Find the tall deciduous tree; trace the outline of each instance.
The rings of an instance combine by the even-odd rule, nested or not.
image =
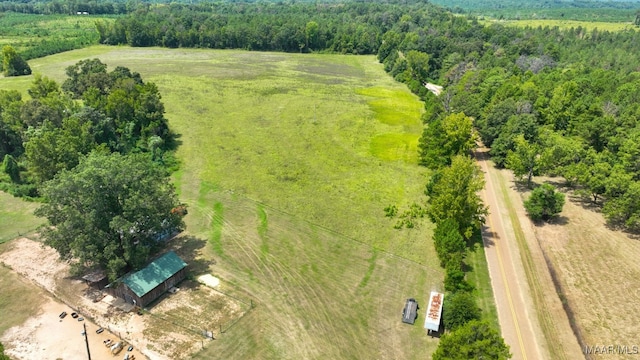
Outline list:
[[[466,292],[472,291],[474,288],[471,284],[466,281],[465,277],[465,273],[463,270],[464,265],[463,260],[463,254],[459,253],[454,253],[449,260],[446,265],[444,283],[445,290],[448,292],[457,292],[461,291]]]
[[[2,171],[8,175],[12,182],[19,183],[21,180],[19,167],[14,157],[7,153],[4,157],[2,164]]]
[[[464,155],[469,153],[475,146],[476,137],[473,132],[472,119],[463,113],[457,113],[449,115],[441,120],[436,120],[428,124],[425,128],[419,142],[420,156],[420,164],[435,169],[451,163],[451,158],[456,155]]]
[[[76,166],[79,162],[80,157],[90,152],[96,145],[91,132],[91,123],[84,121],[77,117],[72,117],[64,120],[62,127],[58,128],[53,127],[47,123],[40,128],[30,130],[28,143],[27,141],[25,145],[25,153],[28,163],[29,170],[34,174],[36,179],[41,182],[51,179],[60,171],[66,169],[70,169]]]
[[[461,254],[463,259],[466,251],[466,243],[459,231],[459,225],[455,219],[447,219],[436,224],[433,237],[435,249],[442,266],[446,268],[451,259],[457,254]]]
[[[541,148],[538,144],[528,142],[521,133],[514,140],[515,146],[515,150],[511,151],[511,149],[507,154],[506,163],[507,167],[513,171],[515,176],[519,179],[526,177],[527,181],[527,186],[530,188],[532,184],[532,178],[538,166]]]
[[[503,360],[510,359],[511,355],[508,347],[498,332],[487,323],[483,321],[473,320],[451,333],[443,335],[433,356],[433,360],[465,360],[472,359]]]
[[[45,243],[56,249],[62,258],[77,258],[82,265],[98,265],[107,269],[110,278],[114,279],[129,270],[142,267],[149,256],[161,246],[158,240],[160,234],[180,229],[184,226],[180,213],[171,211],[179,205],[178,198],[165,170],[151,162],[148,155],[139,154],[124,156],[116,153],[108,155],[93,152],[74,168],[60,173],[43,187],[42,192],[47,202],[36,211],[36,215],[48,218],[49,224],[43,231]]]
[[[39,99],[46,98],[50,94],[59,94],[60,89],[57,83],[53,80],[45,76],[38,74],[34,75],[34,81],[27,91],[30,96],[34,99]]]
[[[484,222],[485,217],[488,211],[477,193],[485,186],[482,172],[471,158],[459,155],[454,157],[450,166],[442,169],[432,178],[432,182],[427,186],[426,195],[430,197],[427,213],[432,221],[437,223],[449,219],[455,219],[460,227],[460,232],[467,239],[471,238],[473,231],[479,229]]]
[[[408,68],[411,77],[421,85],[425,84],[428,79],[429,69],[429,58],[428,54],[419,51],[411,50],[406,54]]]
[[[522,134],[527,141],[532,142],[537,141],[539,127],[535,116],[531,114],[523,114],[521,115],[515,115],[510,117],[505,125],[501,129],[500,133],[492,144],[490,153],[494,161],[498,167],[504,167],[506,162],[506,157],[509,150],[515,150],[515,139],[518,135]]]
[[[62,89],[72,93],[76,98],[80,98],[86,90],[93,87],[99,90],[101,94],[106,94],[111,84],[111,79],[106,72],[107,66],[98,59],[86,59],[66,68],[65,72],[68,77],[62,85]]]
[[[12,76],[31,75],[31,69],[28,64],[15,50],[11,45],[7,45],[2,48],[3,64],[3,72],[5,76]]]
[[[470,292],[459,291],[445,298],[443,313],[443,322],[446,329],[450,331],[454,331],[472,320],[481,320],[481,309],[477,306],[475,298]]]
[[[609,200],[603,207],[603,213],[609,223],[617,226],[621,225],[632,231],[640,231],[640,202],[637,201],[640,197],[640,182],[634,181],[630,181],[627,185],[625,191],[618,196]]]

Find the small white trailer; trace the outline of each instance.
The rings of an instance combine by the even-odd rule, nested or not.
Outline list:
[[[425,317],[425,323],[424,328],[427,329],[428,334],[438,333],[440,327],[442,311],[443,304],[444,294],[437,292],[433,291],[430,295],[430,299],[428,304],[427,311]]]

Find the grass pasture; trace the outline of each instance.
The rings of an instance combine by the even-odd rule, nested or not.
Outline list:
[[[413,229],[393,230],[394,219],[385,218],[383,209],[390,204],[402,208],[421,199],[429,171],[415,164],[417,140],[422,128],[420,121],[422,106],[406,87],[390,78],[373,56],[356,56],[264,53],[252,52],[93,46],[30,61],[33,70],[62,82],[65,68],[81,59],[98,57],[112,69],[119,64],[141,73],[145,80],[157,83],[163,97],[170,125],[181,137],[177,155],[183,165],[173,178],[182,200],[188,204],[187,231],[197,245],[195,259],[188,259],[196,276],[207,271],[222,279],[227,295],[256,305],[235,324],[215,334],[217,338],[194,357],[198,359],[310,359],[329,358],[386,359],[426,359],[434,351],[438,341],[427,337],[422,325],[429,291],[441,289],[443,276],[431,242],[432,225],[425,220]],[[415,297],[422,306],[415,326],[402,325],[400,314],[407,297]],[[30,77],[0,80],[0,87],[26,91]],[[490,317],[492,300],[490,291],[481,302]],[[473,276],[475,282],[489,288],[488,276]],[[485,261],[476,255],[472,267],[482,267]]]
[[[30,317],[36,315],[40,309],[40,305],[46,301],[42,290],[22,277],[16,274],[0,263],[0,287],[3,291],[0,291],[0,309],[2,313],[0,317],[0,335],[13,326],[20,325]],[[0,246],[0,251],[4,251],[4,248],[7,244]]]
[[[0,244],[35,230],[39,225],[43,223],[43,219],[37,217],[33,215],[33,211],[38,207],[38,203],[30,202],[26,202],[9,194],[0,191]]]
[[[296,358],[312,359],[327,358],[377,358],[424,359],[435,349],[438,341],[427,337],[422,327],[425,312],[421,311],[415,326],[400,323],[400,312],[406,298],[415,297],[424,308],[429,291],[440,288],[442,276],[440,270],[415,263],[337,234],[301,219],[247,199],[224,193],[214,193],[211,198],[226,204],[223,240],[225,253],[212,268],[214,274],[234,284],[237,290],[230,289],[232,297],[253,299],[255,306],[245,317],[218,337],[219,343],[215,342],[196,355],[195,359],[228,358],[281,359]],[[263,234],[265,219],[268,225]]]

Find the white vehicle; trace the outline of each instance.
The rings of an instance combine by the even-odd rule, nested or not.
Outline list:
[[[123,348],[123,343],[121,342],[117,342],[116,344],[112,345],[110,349],[112,354],[117,355]]]

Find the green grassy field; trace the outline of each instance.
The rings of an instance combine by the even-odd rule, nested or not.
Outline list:
[[[422,327],[428,292],[442,289],[442,274],[431,241],[432,225],[425,221],[413,229],[393,230],[394,220],[384,217],[384,207],[394,204],[401,208],[421,199],[428,172],[415,164],[417,140],[422,128],[420,117],[423,105],[402,85],[390,78],[372,56],[311,55],[226,51],[109,47],[97,46],[30,61],[32,69],[62,82],[65,68],[83,58],[98,57],[111,68],[123,64],[159,86],[171,128],[181,135],[178,155],[183,167],[173,176],[182,200],[188,204],[187,231],[208,245],[197,252],[207,269],[229,285],[228,294],[257,305],[195,357],[199,359],[225,358],[250,359],[388,358],[425,359],[434,351],[438,341],[428,337]],[[401,310],[407,297],[415,297],[422,306],[415,326],[401,324]],[[30,77],[0,80],[0,88],[13,88],[25,91]],[[486,288],[490,286],[486,277],[476,277]],[[492,303],[490,291],[487,296],[481,303]]]
[[[38,207],[38,203],[27,202],[0,191],[0,244],[35,230],[38,226],[44,222],[43,219],[34,216],[33,211]]]
[[[13,272],[0,263],[0,287],[3,291],[0,291],[0,310],[2,314],[0,317],[0,335],[10,328],[21,324],[30,317],[36,315],[39,311],[40,304],[44,303],[43,290]],[[0,251],[2,251],[5,244],[0,246]]]

